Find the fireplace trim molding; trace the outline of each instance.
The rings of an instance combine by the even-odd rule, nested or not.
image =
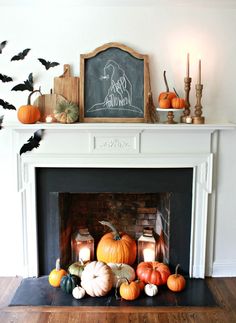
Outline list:
[[[203,278],[212,274],[214,243],[215,204],[216,186],[215,174],[216,168],[218,133],[220,129],[234,129],[233,125],[227,126],[204,126],[188,128],[179,126],[166,127],[143,124],[135,125],[131,124],[103,125],[84,125],[76,127],[46,125],[44,137],[39,148],[20,156],[18,153],[20,148],[32,134],[32,129],[38,130],[39,126],[33,125],[28,128],[24,126],[13,128],[13,154],[16,162],[17,188],[20,196],[19,205],[21,211],[22,225],[20,229],[22,238],[21,255],[23,259],[19,274],[25,277],[38,276],[38,266],[37,243],[37,234],[36,211],[36,168],[41,167],[102,168],[193,168],[192,220],[190,252],[190,265],[189,269],[190,277]],[[72,140],[73,144],[67,145]]]

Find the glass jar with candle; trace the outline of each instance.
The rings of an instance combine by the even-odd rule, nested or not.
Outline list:
[[[147,262],[156,260],[156,241],[154,235],[153,228],[147,227],[146,226],[143,230],[143,234],[142,235],[138,240],[138,263],[142,262],[143,261]]]
[[[90,261],[94,259],[94,241],[93,237],[89,234],[88,228],[81,228],[71,236],[71,258],[72,262],[83,261],[83,262]]]

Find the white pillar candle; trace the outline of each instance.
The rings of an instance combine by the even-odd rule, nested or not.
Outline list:
[[[147,248],[143,250],[143,257],[145,262],[148,262],[155,261],[155,250],[148,248]]]
[[[90,259],[90,249],[87,247],[83,247],[79,252],[79,259],[81,259],[83,261],[89,261]]]

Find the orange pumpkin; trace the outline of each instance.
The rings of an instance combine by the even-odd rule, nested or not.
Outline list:
[[[140,294],[140,288],[138,283],[134,281],[130,282],[127,279],[126,281],[122,283],[119,290],[120,294],[121,297],[126,300],[134,300],[138,298]]]
[[[167,109],[171,107],[171,100],[166,98],[162,98],[164,99],[160,99],[159,102],[159,107],[165,109]]]
[[[40,92],[40,90],[34,90],[36,91],[32,91],[28,97],[27,104],[28,105],[24,105],[19,108],[17,114],[18,119],[21,123],[28,124],[33,124],[40,120],[40,111],[38,107],[36,106],[31,105],[31,98],[32,94],[36,92]]]
[[[181,109],[185,107],[185,99],[179,97],[179,96],[175,89],[174,90],[175,94],[176,92],[176,97],[171,100],[171,104],[173,108],[177,109]]]
[[[174,92],[170,92],[169,89],[169,87],[166,76],[166,71],[164,71],[163,75],[166,88],[166,92],[161,92],[159,95],[158,102],[160,102],[160,100],[165,99],[169,99],[170,101],[177,96],[176,95]]]
[[[104,235],[100,240],[97,247],[97,257],[98,261],[102,261],[106,263],[122,263],[131,265],[136,261],[137,248],[135,240],[126,233],[119,233],[113,225],[109,222],[105,221],[101,221],[100,223],[107,226],[111,228],[112,232]]]
[[[166,284],[168,278],[170,274],[171,274],[168,266],[163,263],[162,263],[156,261],[152,262],[141,262],[137,267],[136,273],[138,278],[145,283],[149,283],[157,285],[162,285]]]
[[[183,290],[185,288],[186,282],[185,278],[180,274],[178,274],[178,270],[180,266],[179,264],[178,264],[175,269],[175,274],[169,276],[167,281],[167,285],[170,290],[175,292],[179,292]]]
[[[56,268],[51,271],[48,278],[49,280],[49,284],[54,287],[59,287],[62,277],[67,275],[67,272],[63,269],[60,268],[60,259],[57,259],[56,262]]]

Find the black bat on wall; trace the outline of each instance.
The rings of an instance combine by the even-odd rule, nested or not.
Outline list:
[[[10,77],[6,75],[0,73],[0,79],[3,83],[8,82],[10,82],[14,80]]]
[[[0,54],[2,54],[2,50],[3,50],[7,43],[7,41],[4,41],[0,43]]]
[[[57,62],[52,62],[46,61],[46,60],[42,58],[38,58],[38,59],[41,63],[46,69],[47,70],[52,67],[54,67],[58,65],[61,65]]]
[[[33,87],[33,73],[30,73],[27,80],[22,83],[19,84],[15,86],[10,90],[12,91],[23,91],[27,90],[31,92],[34,90]]]
[[[2,125],[4,116],[5,115],[0,116],[0,131],[2,129]]]
[[[16,110],[15,106],[14,106],[11,104],[10,104],[7,102],[1,99],[0,100],[0,107],[1,105],[4,109],[15,110]]]
[[[16,55],[14,55],[11,59],[11,61],[14,61],[23,60],[26,56],[30,50],[31,49],[26,49]]]
[[[38,148],[40,144],[39,144],[42,138],[43,132],[45,130],[41,129],[40,129],[35,132],[34,132],[33,136],[32,136],[28,139],[27,143],[24,144],[21,148],[19,154],[20,152],[20,156],[21,155],[26,152],[29,151],[33,150],[34,148]]]

